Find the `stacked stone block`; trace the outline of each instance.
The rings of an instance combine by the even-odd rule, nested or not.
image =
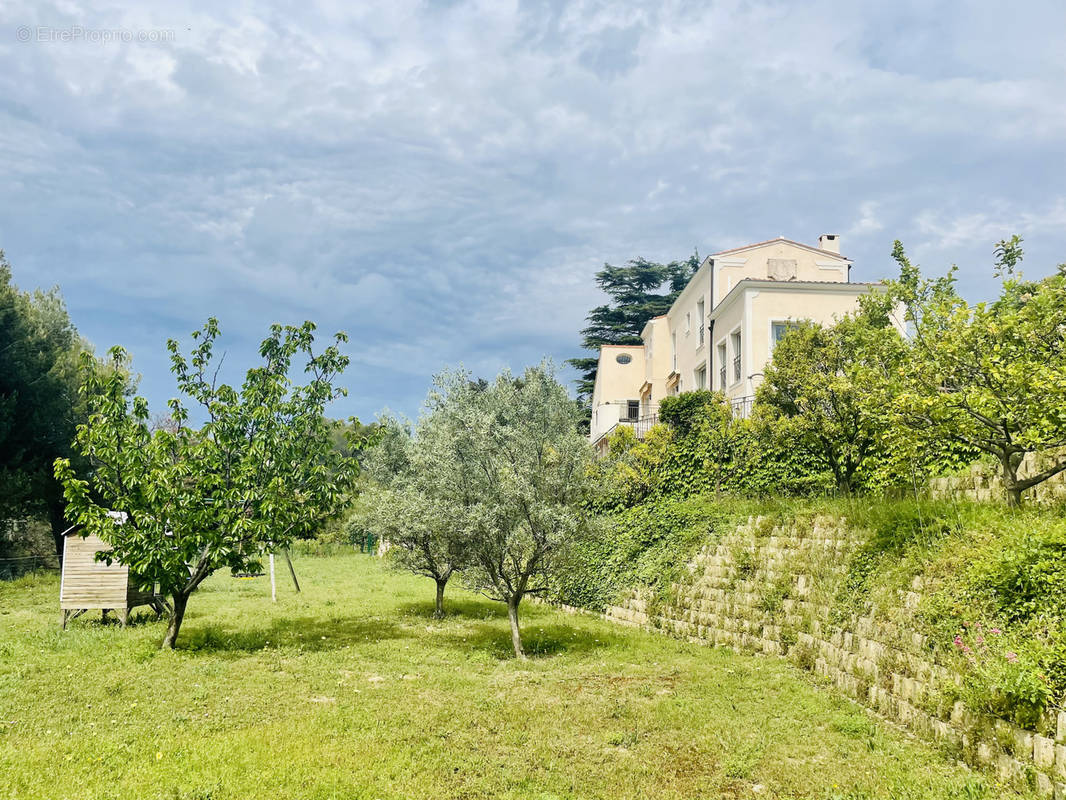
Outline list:
[[[930,480],[930,492],[935,499],[962,499],[970,501],[1004,503],[1006,497],[1002,478],[996,466],[990,463],[980,462],[974,464],[962,475],[934,478]],[[1025,492],[1025,500],[1042,506],[1066,505],[1066,471],[1057,474]],[[1061,453],[1028,454],[1023,460],[1018,472],[1020,478],[1028,477],[1050,467],[1063,457]]]

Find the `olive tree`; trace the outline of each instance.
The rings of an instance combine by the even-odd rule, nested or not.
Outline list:
[[[190,595],[210,575],[223,567],[235,572],[258,570],[262,553],[287,546],[295,538],[307,535],[330,515],[358,468],[354,459],[345,458],[331,442],[331,426],[322,414],[329,403],[345,392],[333,384],[349,362],[337,346],[347,338],[341,333],[319,353],[314,351],[315,327],[310,321],[298,327],[274,325],[258,350],[263,364],[249,369],[239,389],[217,381],[219,362],[213,352],[220,328],[213,318],[192,335],[194,345],[188,358],[173,339],[167,343],[180,397],[169,401],[170,425],[153,428],[146,399],[130,398],[125,379],[128,355],[118,346],[108,353],[115,370],[95,370],[90,356],[84,355],[82,393],[88,408],[88,421],[77,429],[75,448],[89,460],[90,471],[79,475],[67,459],[56,459],[55,470],[68,502],[68,518],[82,527],[83,534],[96,534],[110,547],[96,558],[123,563],[147,587],[157,583],[173,603],[163,647],[174,648]],[[205,422],[197,429],[190,424],[191,406]],[[308,379],[298,386],[291,376],[299,368]],[[109,511],[125,512],[122,524]]]
[[[406,427],[394,419],[382,420],[383,436],[367,456],[367,473],[374,482],[362,495],[359,518],[361,524],[377,533],[389,545],[385,556],[394,566],[431,579],[436,583],[435,617],[444,617],[444,594],[448,582],[465,563],[469,534],[466,528],[465,510],[473,500],[456,471],[458,463],[447,456],[454,435],[441,418],[430,415],[422,418],[413,439]]]
[[[996,272],[1004,277],[1001,296],[991,303],[968,304],[954,290],[954,270],[936,280],[923,280],[897,240],[892,254],[902,270],[898,288],[907,305],[907,317],[914,331],[909,356],[899,371],[900,390],[895,405],[904,424],[944,440],[957,442],[989,454],[998,459],[1009,505],[1020,505],[1023,492],[1066,469],[1066,353],[1066,265],[1060,265],[1056,273],[1040,281],[1027,281],[1013,273],[1022,256],[1021,239],[1016,236],[996,245]],[[1047,453],[1051,461],[1044,469],[1022,478],[1018,470],[1028,453]]]
[[[584,503],[591,448],[578,429],[580,411],[557,380],[549,364],[527,369],[518,379],[505,370],[491,384],[473,384],[461,372],[439,377],[431,400],[444,430],[452,432],[438,456],[447,459],[447,474],[454,476],[469,504],[459,504],[470,538],[464,582],[506,605],[515,655],[525,659],[519,624],[519,606],[525,596],[545,593],[566,567],[572,546],[588,530]]]

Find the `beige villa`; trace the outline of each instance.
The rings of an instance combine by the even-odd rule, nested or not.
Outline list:
[[[619,425],[633,426],[639,437],[657,420],[658,404],[663,397],[697,389],[721,390],[738,416],[746,416],[774,347],[790,326],[806,320],[826,325],[857,309],[859,296],[880,285],[849,282],[851,260],[841,255],[839,236],[827,233],[813,246],[781,238],[719,252],[708,256],[666,314],[649,320],[641,334],[643,345],[601,347],[592,403],[590,440],[602,449],[610,432]]]

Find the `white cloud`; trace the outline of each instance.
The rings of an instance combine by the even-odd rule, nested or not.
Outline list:
[[[955,262],[985,266],[994,241],[1017,230],[1026,237],[1028,272],[1048,270],[1066,255],[1066,58],[1058,40],[1065,12],[1055,1],[1028,5],[1005,18],[995,2],[973,3],[965,17],[917,2],[875,7],[822,0],[802,9],[784,3],[456,2],[306,3],[292,16],[284,5],[228,8],[195,0],[118,10],[106,0],[5,4],[0,19],[0,238],[23,284],[59,282],[82,329],[102,346],[136,336],[147,388],[166,385],[162,341],[217,313],[242,341],[255,341],[270,321],[309,318],[353,334],[352,410],[367,416],[385,404],[412,414],[431,371],[459,360],[478,370],[576,354],[583,314],[598,301],[591,274],[602,264],[639,256],[670,259],[782,234],[809,242],[825,231],[841,231],[858,280],[890,273],[891,239],[901,238],[934,269]],[[18,43],[9,32],[22,25],[174,30],[170,44]],[[987,269],[976,266],[963,283],[975,294],[988,291]]]

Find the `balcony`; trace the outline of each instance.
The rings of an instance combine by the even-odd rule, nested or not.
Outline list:
[[[742,419],[750,417],[755,398],[753,394],[728,400],[733,418]]]
[[[593,444],[602,456],[607,450],[607,443],[611,435],[620,427],[628,427],[632,429],[637,440],[643,441],[648,431],[660,421],[657,413],[650,413],[635,419],[628,419],[624,418],[604,432]]]

